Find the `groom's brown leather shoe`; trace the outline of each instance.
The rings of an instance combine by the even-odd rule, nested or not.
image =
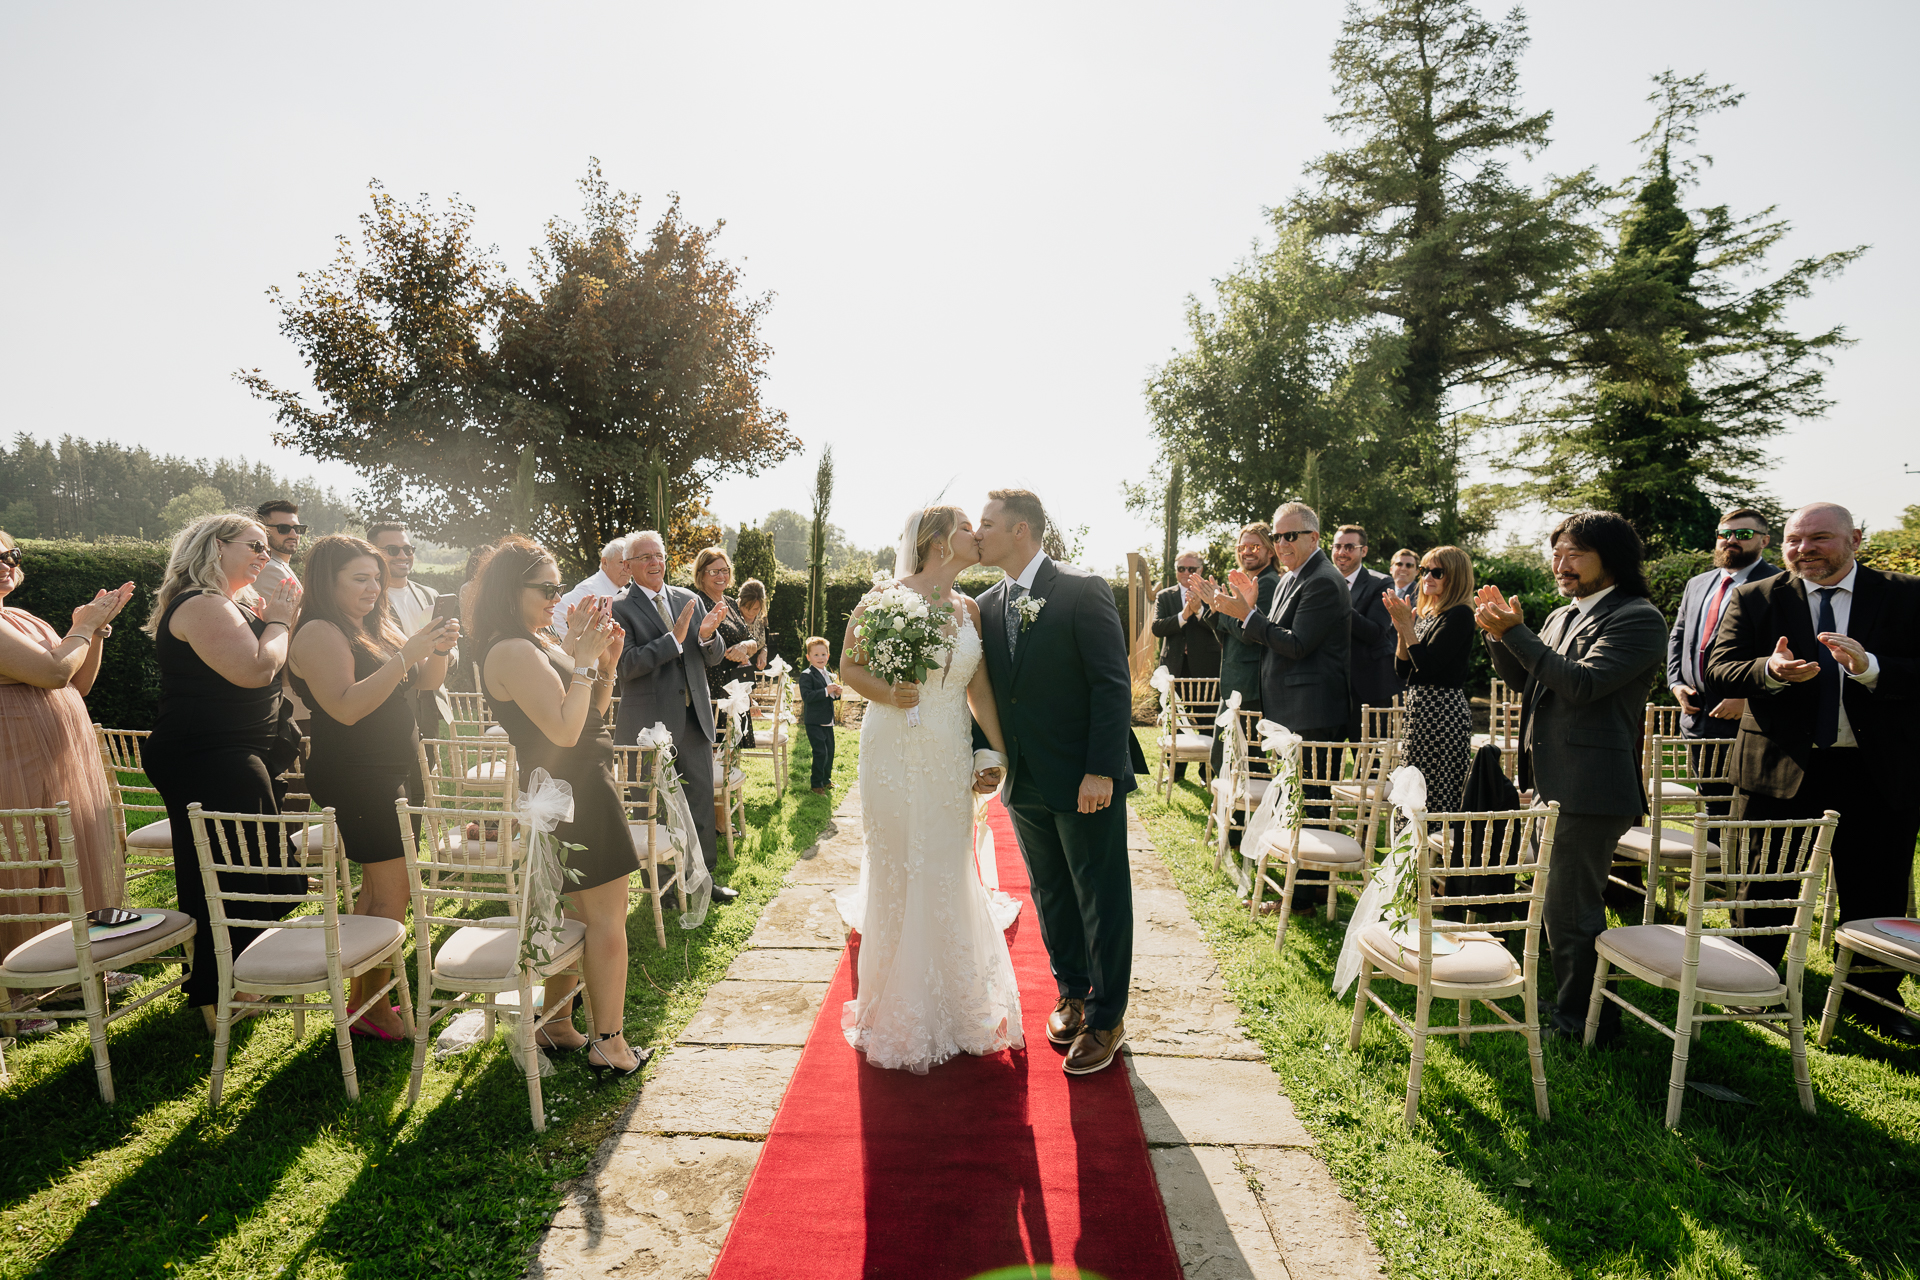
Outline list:
[[[1072,1075],[1090,1074],[1104,1069],[1113,1062],[1124,1039],[1124,1020],[1109,1030],[1097,1030],[1083,1027],[1063,1061],[1063,1072]]]
[[[1075,998],[1061,998],[1048,1018],[1046,1032],[1048,1039],[1055,1044],[1070,1045],[1081,1031],[1084,1020],[1084,1000]]]

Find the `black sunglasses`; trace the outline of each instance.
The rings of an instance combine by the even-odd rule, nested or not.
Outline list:
[[[1723,528],[1716,531],[1717,538],[1721,540],[1749,540],[1762,536],[1764,531],[1747,528]]]
[[[1445,577],[1447,572],[1445,568],[1441,566],[1422,566],[1420,570],[1422,575],[1429,576],[1437,579]]]
[[[1175,569],[1176,574],[1180,574],[1199,573],[1201,570],[1199,566],[1176,566]]]
[[[22,561],[22,553],[16,548],[0,551],[0,564],[18,568]]]
[[[256,555],[267,553],[269,549],[266,543],[256,540],[246,540],[216,539],[222,543],[230,545],[242,545],[247,547]]]
[[[411,558],[415,556],[416,552],[413,546],[405,544],[381,546],[380,550],[390,558]]]
[[[1318,530],[1293,530],[1295,531],[1275,532],[1273,536],[1277,540],[1281,540],[1291,543],[1302,537],[1311,536],[1318,536]]]
[[[303,524],[297,523],[274,523],[262,525],[263,527],[281,535],[296,534],[304,533],[308,527]]]
[[[523,583],[524,587],[541,592],[546,599],[555,600],[565,594],[566,589],[562,584],[554,583],[535,582],[537,583]]]

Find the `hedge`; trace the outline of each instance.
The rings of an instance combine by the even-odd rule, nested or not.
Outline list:
[[[119,540],[92,542],[21,539],[18,544],[23,556],[24,582],[6,598],[6,606],[31,612],[63,634],[71,627],[73,610],[91,599],[100,588],[114,588],[131,579],[136,592],[113,625],[113,635],[104,642],[101,669],[86,700],[91,719],[116,728],[151,729],[158,710],[158,674],[152,641],[140,630],[151,614],[155,592],[162,581],[169,552],[168,543]]]

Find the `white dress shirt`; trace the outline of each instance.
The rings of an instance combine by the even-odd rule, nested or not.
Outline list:
[[[1024,590],[1030,592],[1041,566],[1049,559],[1044,552],[1036,553],[1023,569],[1019,575],[1013,577],[1013,582]]]
[[[1834,632],[1845,635],[1850,624],[1851,604],[1859,567],[1856,563],[1834,588],[1830,603],[1834,618]],[[1876,686],[1880,668],[1875,656],[1868,651],[1866,669],[1856,676],[1841,662],[1840,669],[1846,677],[1867,688]],[[1857,747],[1858,743],[1851,728],[1843,697],[1839,706],[1837,731],[1833,747]],[[1818,635],[1819,601],[1814,592],[1827,589],[1809,579],[1805,584],[1808,608]],[[1786,682],[1777,679],[1771,672],[1770,661],[1763,671],[1763,680],[1769,690],[1783,688]],[[1812,655],[1795,655],[1798,659],[1813,660]]]
[[[1703,644],[1711,642],[1705,631],[1706,618],[1712,609],[1715,598],[1719,596],[1724,585],[1729,598],[1733,589],[1738,588],[1750,579],[1754,571],[1763,561],[1757,557],[1754,561],[1740,569],[1730,573],[1722,571],[1721,580],[1716,582],[1704,593],[1699,609],[1697,632]],[[1722,616],[1725,617],[1725,602],[1722,606]]]
[[[422,602],[410,584],[388,589],[387,594],[390,606],[397,622],[404,633],[409,636],[414,635],[431,620],[432,605]]]
[[[603,570],[597,570],[593,575],[577,584],[557,600],[552,611],[550,623],[553,630],[565,634],[567,610],[589,595],[600,596],[616,596],[622,591]]]

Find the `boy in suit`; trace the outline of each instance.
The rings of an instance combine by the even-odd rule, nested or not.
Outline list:
[[[841,698],[843,687],[833,681],[827,669],[830,647],[826,638],[809,637],[805,643],[805,653],[808,664],[796,677],[803,701],[802,720],[812,750],[811,787],[814,794],[830,794],[835,747],[833,702]]]

